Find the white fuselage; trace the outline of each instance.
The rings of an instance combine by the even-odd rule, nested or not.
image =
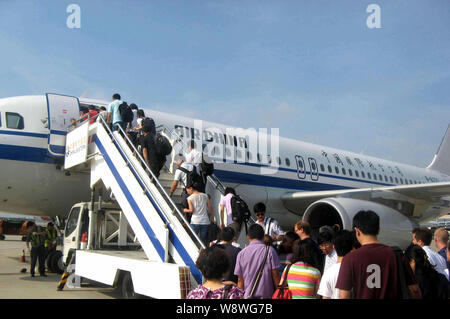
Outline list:
[[[176,132],[187,140],[193,139],[199,144],[201,139],[208,147],[210,157],[215,161],[215,175],[225,184],[236,188],[237,192],[245,197],[250,207],[255,203],[261,201],[267,204],[269,212],[279,219],[281,224],[292,224],[303,214],[304,207],[288,210],[279,198],[284,194],[290,192],[335,190],[357,188],[373,188],[385,186],[404,185],[444,181],[450,181],[450,177],[438,172],[332,148],[279,137],[262,132],[254,139],[249,138],[249,130],[238,131],[234,128],[220,124],[193,119],[165,113],[147,110],[145,115],[152,117],[158,125],[162,125]],[[45,96],[28,96],[15,98],[0,99],[0,163],[1,167],[0,188],[0,211],[32,215],[66,215],[72,205],[77,202],[89,199],[89,175],[78,173],[65,174],[61,160],[52,158],[47,152],[49,131],[45,123],[48,113]],[[24,126],[21,130],[8,127],[6,116],[11,113],[16,113],[23,117]],[[436,214],[448,214],[448,208],[444,207],[424,219],[434,218]]]

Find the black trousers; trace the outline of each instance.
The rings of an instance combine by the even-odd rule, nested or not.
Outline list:
[[[45,247],[41,246],[39,247],[32,247],[31,250],[31,263],[30,274],[34,275],[35,273],[35,267],[38,260],[39,262],[39,272],[41,275],[45,274],[45,260],[46,254]]]

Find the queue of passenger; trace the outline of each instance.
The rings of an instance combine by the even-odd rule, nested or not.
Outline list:
[[[378,214],[372,211],[360,211],[353,217],[353,231],[341,230],[336,227],[324,227],[320,229],[317,242],[311,238],[311,226],[306,221],[299,221],[294,227],[294,231],[289,231],[281,235],[277,233],[271,234],[261,214],[258,222],[249,227],[247,237],[250,244],[241,250],[229,242],[234,229],[230,226],[225,227],[221,216],[222,230],[218,240],[213,242],[208,250],[225,250],[224,243],[234,250],[221,256],[224,265],[220,265],[219,259],[209,261],[211,266],[226,269],[220,277],[221,283],[216,275],[215,285],[201,285],[188,295],[190,299],[227,298],[278,299],[282,296],[286,296],[290,299],[449,299],[448,263],[450,259],[450,246],[447,230],[437,229],[433,237],[441,254],[433,251],[429,247],[433,234],[428,228],[417,228],[413,230],[411,245],[404,251],[397,247],[391,247],[379,242],[380,221]],[[258,203],[253,211],[257,212],[266,211]],[[229,292],[233,288],[234,295],[224,295],[225,286]],[[279,290],[283,285],[288,294],[278,294]],[[199,267],[208,282],[208,275]],[[227,241],[221,240],[220,236],[226,237]]]
[[[249,245],[242,250],[236,242],[246,221],[233,215],[239,197],[233,188],[226,188],[225,194],[220,203],[220,236],[209,245],[208,232],[210,225],[216,223],[209,197],[205,192],[206,174],[202,172],[203,156],[196,148],[195,142],[191,141],[183,160],[178,161],[169,195],[173,195],[180,182],[183,188],[182,205],[186,220],[207,248],[200,252],[196,264],[206,281],[188,293],[188,299],[237,299],[246,298],[259,299],[278,298],[282,295],[274,292],[278,289],[287,289],[291,299],[310,299],[314,298],[331,299],[449,299],[449,287],[450,241],[446,229],[435,230],[434,241],[439,253],[429,247],[434,236],[429,229],[417,227],[412,231],[412,244],[404,251],[397,247],[391,247],[377,241],[380,228],[379,216],[374,211],[360,211],[353,217],[353,231],[341,230],[336,227],[325,226],[320,228],[315,242],[310,224],[300,220],[291,231],[284,232],[274,218],[266,216],[266,207],[263,202],[255,204],[253,210],[257,222],[249,227],[247,233]],[[158,177],[166,158],[159,150],[155,122],[134,104],[130,105],[131,114],[125,121],[119,107],[124,103],[119,94],[114,94],[112,103],[107,108],[101,107],[99,116],[106,120],[113,132],[122,128],[142,156],[154,175]],[[90,107],[81,114],[81,120],[97,116],[95,108]],[[34,263],[40,258],[35,247]]]

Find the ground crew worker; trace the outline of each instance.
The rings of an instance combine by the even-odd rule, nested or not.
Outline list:
[[[44,244],[46,252],[46,257],[50,255],[52,253],[56,251],[56,244],[57,232],[52,222],[48,222],[45,234],[45,244]]]
[[[36,225],[33,221],[28,224],[28,233],[26,243],[27,248],[30,252],[31,258],[31,265],[30,269],[31,277],[35,277],[35,270],[36,262],[39,261],[39,270],[40,276],[47,277],[45,273],[45,246],[44,248],[45,240],[45,232],[38,232]],[[31,243],[31,251],[30,248],[30,241]]]

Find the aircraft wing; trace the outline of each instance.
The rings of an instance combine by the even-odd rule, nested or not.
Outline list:
[[[342,197],[369,200],[379,199],[397,201],[406,201],[418,205],[422,205],[428,203],[433,204],[440,203],[440,205],[448,207],[450,206],[450,182],[439,182],[437,183],[432,183],[408,185],[391,186],[383,187],[339,190],[304,192],[293,192],[282,195],[281,199],[284,205],[291,210],[295,207],[304,209],[315,201],[325,198],[332,197]]]
[[[328,197],[344,196],[349,197],[361,195],[367,193],[378,192],[376,193],[385,192],[395,192],[416,199],[429,200],[438,199],[442,197],[450,196],[450,182],[441,182],[439,183],[432,183],[408,185],[393,186],[372,188],[349,189],[345,190],[318,191],[306,192],[296,192],[288,193],[282,196],[282,201],[300,201],[312,199],[315,200]]]

